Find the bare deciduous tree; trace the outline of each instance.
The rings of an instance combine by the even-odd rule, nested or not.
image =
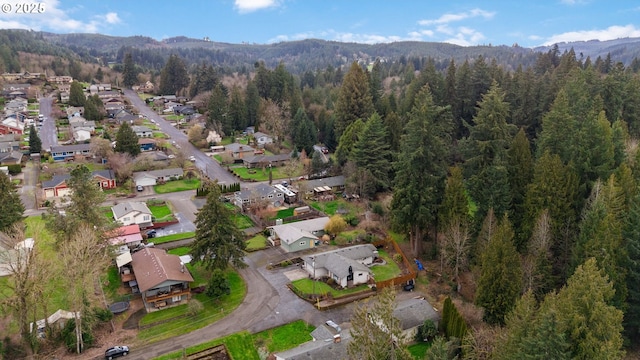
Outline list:
[[[97,137],[93,137],[90,141],[90,147],[93,154],[98,158],[109,158],[110,155],[113,154],[113,149],[109,140],[102,138]]]
[[[459,276],[459,272],[465,269],[467,265],[470,246],[469,242],[470,238],[469,226],[458,219],[454,219],[445,231],[441,243],[441,264],[446,263],[452,271],[457,284],[457,291],[460,292],[461,286]]]
[[[132,158],[130,154],[126,153],[112,153],[108,158],[108,162],[110,167],[113,171],[116,176],[118,183],[122,184],[131,177],[133,173],[134,163]]]
[[[549,260],[551,255],[550,249],[552,240],[551,219],[548,210],[545,209],[539,216],[535,224],[527,252],[522,263],[524,279],[523,283],[525,291],[532,291],[534,294],[543,284],[546,276],[541,270],[540,266]]]
[[[94,287],[96,278],[101,275],[110,262],[109,249],[91,228],[85,224],[81,224],[69,240],[62,243],[60,247],[59,257],[61,268],[66,269],[64,279],[66,286],[68,299],[71,309],[75,313],[76,343],[76,352],[80,353],[83,349],[83,340],[82,336],[83,320],[89,310],[88,305],[93,302],[95,295]]]
[[[260,130],[272,135],[276,143],[277,144],[281,144],[287,134],[290,115],[288,108],[287,102],[279,106],[274,100],[265,100],[261,102],[260,111]]]

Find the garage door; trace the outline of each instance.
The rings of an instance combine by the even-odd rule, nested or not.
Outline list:
[[[53,189],[46,189],[45,192],[45,198],[49,199],[55,197],[55,194]]]
[[[71,195],[72,191],[72,190],[68,188],[58,189],[58,196],[61,197]]]
[[[136,180],[136,186],[151,186],[156,185],[156,183],[155,179],[147,178],[143,178]]]

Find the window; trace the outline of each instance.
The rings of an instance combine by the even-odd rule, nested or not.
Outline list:
[[[282,193],[278,193],[277,195],[278,197],[282,197],[284,195]]]
[[[305,241],[301,241],[299,244],[300,246],[304,246],[305,245]]]
[[[148,221],[150,220],[150,216],[148,215],[144,215],[143,218],[144,221]]]
[[[181,301],[181,296],[173,296],[172,298],[172,302],[177,302]]]
[[[272,199],[274,197],[273,194],[269,194],[268,197],[270,199]]]

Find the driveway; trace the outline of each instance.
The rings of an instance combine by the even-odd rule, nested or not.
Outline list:
[[[39,113],[44,115],[44,120],[42,125],[39,131],[39,136],[41,140],[42,144],[42,149],[48,150],[53,146],[58,146],[56,125],[55,124],[55,119],[51,115],[52,105],[53,99],[50,97],[41,97],[39,101]]]
[[[211,179],[217,179],[220,183],[231,184],[239,181],[235,177],[224,169],[213,159],[212,159],[188,142],[188,136],[181,131],[177,129],[150,108],[147,105],[132,89],[125,89],[124,94],[131,102],[133,106],[137,108],[140,113],[150,119],[153,119],[163,132],[170,136],[172,140],[179,144],[187,157],[194,156],[196,159],[195,163],[197,168],[207,175]]]

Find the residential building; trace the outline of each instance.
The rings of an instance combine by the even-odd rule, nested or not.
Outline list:
[[[259,184],[250,189],[244,189],[235,193],[232,201],[237,206],[241,208],[253,204],[260,202],[264,202],[268,206],[279,207],[283,205],[284,201],[284,194],[275,188],[266,184]]]
[[[291,153],[285,153],[287,154],[267,155],[259,155],[247,156],[243,158],[243,163],[245,167],[250,168],[260,168],[270,166],[276,167],[285,165],[291,158]]]
[[[125,245],[131,247],[141,244],[143,240],[140,228],[138,224],[132,224],[117,228],[107,234],[109,244],[114,246]]]
[[[56,161],[65,161],[78,159],[82,159],[92,157],[91,149],[90,144],[79,144],[75,145],[53,146],[51,148],[51,154],[55,162]]]
[[[47,79],[48,82],[58,84],[68,84],[72,82],[73,82],[73,78],[70,76],[49,76]]]
[[[137,186],[152,186],[163,182],[180,179],[184,174],[184,170],[181,168],[170,168],[168,169],[162,169],[143,172],[137,172],[132,175]]]
[[[12,165],[19,164],[22,162],[24,155],[22,152],[13,150],[12,151],[6,152],[0,152],[0,165]]]
[[[68,186],[67,181],[70,177],[69,173],[62,175],[54,175],[51,180],[42,182],[42,187],[45,199],[49,199],[71,195],[72,190]],[[117,187],[115,175],[112,170],[97,170],[92,173],[92,178],[102,190],[111,189]]]
[[[360,284],[366,284],[372,277],[372,273],[369,267],[377,257],[377,251],[374,245],[370,244],[364,244],[334,250],[302,257],[303,263],[303,268],[313,279],[331,278],[340,286],[345,287],[356,286]]]
[[[152,151],[156,149],[156,142],[154,139],[150,138],[140,138],[139,137],[138,142],[141,152]]]
[[[20,135],[24,134],[25,124],[16,117],[9,117],[5,119],[0,123],[0,135],[12,134],[16,134]]]
[[[142,228],[146,228],[152,226],[152,213],[148,207],[144,202],[124,202],[112,206],[112,213],[115,221],[125,225],[138,224]]]
[[[134,125],[133,127],[132,125],[132,130],[135,132],[138,137],[152,137],[153,135],[153,130],[145,126],[138,126]]]
[[[80,317],[80,312],[72,312],[61,309],[59,309],[45,320],[46,319],[41,319],[36,321],[36,327],[35,331],[38,338],[45,338],[46,330],[47,325],[60,332],[65,326],[67,321],[75,321],[75,317]],[[30,332],[33,333],[34,331],[33,327],[35,323],[31,322],[30,325]]]
[[[4,135],[0,135],[0,153],[4,153],[14,151],[18,151],[20,148],[20,141],[16,140],[16,136],[13,134],[6,134]]]
[[[236,143],[232,143],[225,146],[225,151],[231,155],[235,162],[241,162],[244,157],[254,156],[256,149],[247,145]]]
[[[157,248],[145,248],[132,254],[132,260],[131,264],[137,285],[137,290],[140,292],[146,312],[150,312],[187,303],[191,296],[190,288],[189,284],[194,280],[185,265],[181,260],[179,256],[168,254],[165,250]]]
[[[423,325],[426,320],[432,320],[437,327],[440,320],[440,316],[439,314],[428,301],[422,298],[414,298],[398,302],[393,312],[393,316],[400,321],[400,325],[405,339],[409,341],[414,339],[419,327]]]
[[[294,252],[313,248],[324,234],[324,228],[329,221],[329,217],[321,217],[319,218],[271,226],[269,228],[270,235],[268,239],[272,245],[277,246],[278,244],[287,252]]]
[[[336,360],[348,358],[347,349],[348,345],[352,338],[349,330],[344,330],[338,334],[333,331],[327,326],[323,324],[314,330],[311,334],[312,340],[304,343],[294,348],[274,354],[276,360],[322,360],[331,359]]]
[[[255,132],[254,131],[253,136],[258,147],[264,147],[264,145],[268,144],[273,143],[273,137],[267,134],[260,132]]]
[[[338,176],[324,178],[311,180],[306,180],[298,182],[298,188],[302,191],[309,195],[317,195],[330,192],[335,193],[343,192],[345,188],[346,181],[345,176],[342,175]]]

